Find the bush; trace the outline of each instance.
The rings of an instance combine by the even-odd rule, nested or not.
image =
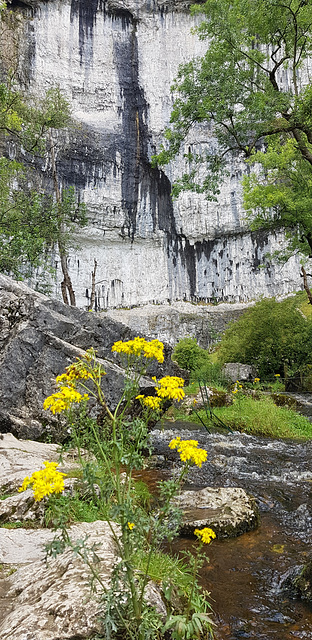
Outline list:
[[[224,334],[216,352],[218,362],[222,365],[226,362],[239,362],[254,365],[259,373],[260,378],[273,378],[275,373],[285,377],[295,374],[306,367],[311,361],[312,339],[312,319],[304,315],[300,308],[303,298],[300,293],[279,303],[274,299],[264,299],[248,309],[239,320],[231,324]]]
[[[196,339],[189,337],[184,337],[175,347],[172,356],[172,360],[176,362],[183,369],[190,371],[194,371],[198,370],[206,364],[210,362],[208,352],[202,348],[198,346]]]

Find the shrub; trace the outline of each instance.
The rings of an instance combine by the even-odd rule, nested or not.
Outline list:
[[[209,355],[207,351],[199,346],[195,338],[189,337],[185,337],[176,345],[173,351],[172,358],[181,368],[190,371],[195,371],[199,369],[209,362]]]
[[[254,365],[259,373],[260,378],[266,377],[272,377],[276,374],[286,377],[299,371],[311,361],[312,337],[312,319],[304,315],[300,309],[302,298],[302,294],[298,294],[279,303],[274,299],[264,299],[248,309],[239,320],[231,324],[224,334],[216,351],[217,359],[220,364],[227,362],[239,362]]]

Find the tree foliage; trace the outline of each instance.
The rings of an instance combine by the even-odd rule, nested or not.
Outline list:
[[[47,263],[48,251],[56,244],[61,255],[66,263],[66,252],[70,242],[70,234],[76,224],[81,225],[85,224],[85,208],[77,203],[73,186],[60,191],[58,187],[58,178],[56,174],[55,156],[51,132],[64,127],[69,123],[70,114],[68,105],[58,88],[49,90],[41,101],[37,100],[35,104],[27,103],[18,89],[12,87],[10,79],[5,83],[0,84],[0,123],[1,139],[4,150],[6,139],[14,142],[17,149],[23,147],[22,163],[4,156],[0,157],[0,236],[1,240],[0,253],[0,270],[18,278],[29,277],[35,269]],[[54,171],[52,177],[58,194],[38,183],[38,177],[31,164],[37,164],[47,153],[52,154]]]
[[[282,376],[293,375],[300,371],[304,371],[306,366],[310,364],[310,357],[312,346],[312,321],[311,316],[305,316],[301,309],[302,301],[302,293],[279,302],[274,299],[264,299],[248,309],[238,321],[232,323],[222,336],[221,342],[217,349],[217,360],[222,364],[226,362],[239,362],[254,365],[262,378],[273,377],[276,373]]]
[[[175,194],[182,189],[192,189],[206,193],[208,199],[216,199],[228,160],[234,153],[257,167],[256,173],[244,181],[245,199],[249,220],[254,228],[267,227],[297,229],[295,246],[312,256],[311,186],[312,170],[312,89],[307,78],[307,60],[312,50],[312,0],[208,0],[203,4],[193,6],[192,13],[204,15],[204,20],[196,30],[200,38],[207,41],[207,50],[204,56],[181,66],[173,88],[176,94],[170,126],[165,133],[167,142],[154,161],[163,164],[169,162],[179,151],[191,129],[198,124],[210,126],[210,134],[207,140],[207,154],[199,156],[193,153],[191,146],[185,157],[190,170],[179,179],[175,187]],[[198,179],[198,165],[206,167],[205,178]]]

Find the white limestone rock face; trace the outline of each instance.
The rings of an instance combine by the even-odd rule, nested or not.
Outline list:
[[[43,545],[50,541],[53,536],[52,531],[24,531],[24,544],[28,552],[24,558],[19,553],[19,538],[14,534],[20,534],[20,531],[9,531],[13,545],[16,536],[16,554],[15,563],[27,562],[10,577],[9,589],[6,594],[7,607],[6,614],[0,624],[0,640],[68,640],[76,638],[90,638],[103,630],[99,619],[100,609],[100,593],[91,594],[90,584],[91,572],[81,558],[68,549],[63,553],[49,560],[47,565],[44,559]],[[73,541],[86,539],[89,550],[96,544],[98,561],[97,570],[105,588],[109,587],[112,570],[117,560],[116,547],[109,526],[106,522],[99,521],[92,523],[80,523],[70,528],[69,535]],[[29,553],[33,548],[33,554]]]
[[[69,268],[79,306],[86,306],[90,298],[91,274],[96,258],[96,308],[139,305],[177,299],[213,301],[242,301],[264,295],[283,293],[300,287],[299,267],[294,259],[283,268],[272,265],[259,268],[265,261],[265,254],[279,248],[284,238],[265,233],[247,234],[242,212],[240,180],[243,168],[241,162],[233,161],[217,203],[207,202],[203,196],[184,193],[173,203],[171,197],[171,183],[183,169],[183,153],[191,145],[195,150],[213,142],[210,130],[197,129],[187,141],[180,157],[163,171],[151,168],[150,157],[158,148],[169,120],[172,103],[170,88],[180,63],[203,53],[205,44],[190,32],[195,20],[188,14],[185,2],[168,3],[127,0],[60,0],[48,2],[29,0],[30,9],[16,9],[22,16],[22,43],[20,55],[20,74],[29,93],[39,94],[52,87],[60,86],[71,105],[75,124],[63,138],[63,149],[57,155],[58,169],[64,183],[75,185],[80,197],[87,204],[89,224],[76,238],[80,248],[71,250]],[[59,296],[60,265],[56,254],[57,277],[54,285]]]
[[[222,303],[218,305],[204,304],[199,305],[181,301],[175,301],[169,304],[149,305],[127,309],[111,309],[106,311],[105,316],[128,327],[137,335],[146,335],[160,340],[174,347],[182,338],[191,336],[195,338],[201,347],[207,349],[226,328],[229,323],[238,319],[253,303]]]

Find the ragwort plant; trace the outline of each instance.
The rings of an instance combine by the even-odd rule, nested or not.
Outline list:
[[[48,553],[55,555],[67,546],[71,546],[90,568],[93,581],[97,581],[103,592],[103,604],[101,616],[106,639],[115,638],[122,631],[129,640],[146,640],[150,638],[162,638],[170,628],[172,637],[182,640],[199,636],[204,629],[207,637],[211,637],[211,620],[207,614],[208,600],[200,598],[197,576],[197,563],[192,576],[192,584],[185,612],[178,624],[172,618],[170,605],[166,622],[147,601],[146,591],[149,580],[149,569],[153,556],[164,539],[170,541],[176,536],[182,512],[171,502],[182,485],[191,466],[195,464],[200,467],[207,457],[207,452],[199,448],[196,440],[182,441],[178,437],[170,442],[169,447],[178,451],[182,465],[178,479],[159,482],[159,503],[157,511],[146,511],[135,497],[133,471],[143,466],[143,449],[147,443],[147,429],[149,421],[160,413],[162,403],[169,399],[179,401],[184,397],[184,380],[178,377],[166,376],[160,379],[153,378],[155,385],[155,395],[138,394],[141,377],[146,371],[148,363],[153,360],[163,363],[163,344],[157,340],[148,341],[139,337],[126,342],[118,341],[111,347],[124,361],[126,373],[124,389],[114,411],[108,406],[101,385],[102,377],[107,374],[96,356],[94,349],[89,349],[56,378],[57,391],[45,400],[43,407],[54,414],[65,412],[70,415],[74,433],[74,440],[79,446],[79,433],[75,430],[72,411],[74,406],[82,406],[85,415],[87,404],[91,398],[101,410],[110,440],[107,446],[95,421],[89,420],[88,426],[96,447],[97,458],[96,463],[86,462],[79,453],[83,470],[82,477],[89,484],[95,500],[106,507],[102,510],[116,545],[119,558],[114,568],[109,590],[102,583],[96,564],[96,550],[87,548],[85,542],[72,543],[62,518],[54,520],[55,527],[61,527],[61,532],[49,546]],[[143,416],[129,420],[129,410],[135,400],[141,402]],[[136,569],[133,559],[144,551],[146,559],[144,571]],[[41,490],[40,499],[50,495],[51,490]],[[25,479],[22,489],[29,485],[30,479]],[[180,623],[183,617],[185,624]]]

